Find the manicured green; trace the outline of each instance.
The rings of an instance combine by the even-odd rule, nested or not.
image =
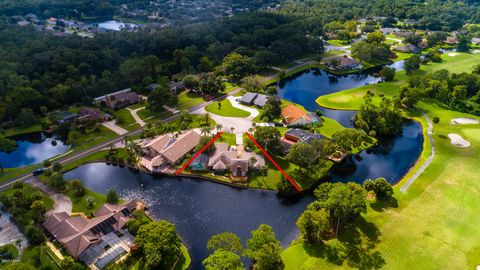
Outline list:
[[[217,115],[229,117],[246,117],[250,116],[250,113],[241,109],[236,108],[232,106],[231,102],[227,99],[217,102],[215,102],[211,104],[206,107],[205,108],[206,111]],[[218,107],[220,103],[221,107]]]
[[[473,140],[480,141],[480,125],[476,125],[479,127],[477,128],[466,128],[461,130],[464,135],[466,135],[467,138]]]
[[[362,98],[365,94],[367,90],[369,90],[377,94],[375,100],[380,101],[380,98],[378,94],[383,93],[387,98],[398,94],[401,89],[407,82],[409,78],[404,71],[397,71],[396,76],[394,81],[371,85],[362,86],[357,88],[347,90],[334,93],[327,95],[321,96],[316,100],[318,104],[324,107],[335,109],[354,110],[358,109],[363,102]],[[442,69],[446,69],[453,73],[467,72],[471,71],[472,67],[480,61],[480,54],[456,53],[456,56],[449,56],[447,52],[442,55],[443,63],[430,63],[426,65],[422,65],[420,70],[414,74],[423,74]]]
[[[297,243],[289,247],[283,254],[287,269],[326,269],[360,267],[355,260],[359,258],[368,265],[377,265],[386,269],[473,269],[478,265],[480,232],[475,224],[479,224],[480,201],[478,183],[480,151],[479,130],[475,125],[450,125],[450,119],[461,117],[480,119],[476,116],[453,111],[435,101],[424,101],[416,105],[431,118],[440,117],[440,123],[435,125],[433,138],[436,146],[436,153],[432,163],[427,168],[404,193],[399,191],[408,178],[416,171],[431,153],[431,143],[425,139],[424,149],[419,160],[412,170],[395,187],[395,196],[399,207],[381,207],[376,203],[370,203],[365,219],[357,222],[357,228],[349,230],[339,240],[329,240],[324,247],[316,247]],[[367,89],[390,96],[399,93],[400,87],[407,82],[404,72],[397,72],[397,81],[368,87],[362,87],[318,98],[319,104],[338,109],[357,109],[361,103],[351,96],[364,94]],[[479,59],[479,55],[463,54],[454,57],[443,54],[442,58],[446,61],[439,64],[430,64],[422,67],[421,73],[437,70],[445,68],[453,72],[469,71]],[[459,148],[452,146],[447,136],[450,132],[462,135],[472,143],[471,148]],[[425,138],[427,124],[420,111],[416,110],[405,114],[422,123]],[[360,245],[369,247],[366,251]]]

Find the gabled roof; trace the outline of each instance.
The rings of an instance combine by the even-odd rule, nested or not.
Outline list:
[[[257,106],[262,107],[266,104],[268,100],[268,96],[267,95],[259,94],[258,94],[254,101],[254,104]]]
[[[164,150],[165,147],[174,139],[167,135],[163,135],[159,137],[154,139],[145,145],[144,147],[149,147],[153,149],[157,152],[159,153]]]
[[[240,102],[249,104],[252,103],[257,96],[258,95],[257,93],[247,92],[248,93],[244,94],[240,100]]]
[[[291,104],[284,108],[283,108],[281,113],[285,120],[286,120],[287,124],[289,124],[293,123],[302,118],[306,120],[307,122],[311,122],[310,118],[305,111],[292,104]]]
[[[162,151],[162,156],[172,164],[175,164],[179,159],[192,150],[197,146],[200,141],[201,137],[197,132],[192,130],[183,136],[173,143],[169,145],[166,149]]]
[[[132,210],[136,208],[136,202],[128,202],[121,205],[116,205],[108,204],[104,205],[95,213],[95,217],[91,219],[87,219],[80,216],[71,217],[65,212],[54,214],[47,218],[43,225],[46,230],[51,234],[65,247],[69,254],[76,258],[91,245],[99,241],[101,236],[110,232],[121,229],[125,225]]]

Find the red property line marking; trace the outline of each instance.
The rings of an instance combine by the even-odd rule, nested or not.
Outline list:
[[[211,140],[198,152],[186,163],[179,169],[176,171],[175,175],[177,175],[177,176],[192,162],[203,152],[215,142],[223,133],[224,132],[220,132]]]
[[[281,173],[294,187],[298,192],[299,192],[303,191],[301,189],[289,175],[276,163],[273,159],[260,145],[249,133],[245,133],[250,140],[255,144],[270,161]]]

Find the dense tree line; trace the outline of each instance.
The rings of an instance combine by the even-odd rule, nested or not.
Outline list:
[[[224,73],[236,80],[254,72],[259,68],[289,60],[306,53],[317,53],[323,51],[323,43],[314,36],[309,35],[309,26],[299,18],[265,13],[253,13],[212,22],[163,29],[157,31],[145,30],[138,32],[119,32],[100,34],[92,39],[74,35],[67,37],[57,37],[38,31],[32,27],[20,27],[9,25],[4,17],[0,22],[0,60],[2,64],[0,68],[0,121],[9,121],[13,124],[27,125],[31,124],[30,120],[40,113],[40,106],[46,106],[49,110],[80,101],[88,102],[94,97],[117,90],[133,86],[139,89],[145,85],[179,73],[183,74],[212,71],[214,66],[220,66],[216,73]],[[245,63],[235,68],[232,63]]]
[[[414,76],[410,78],[408,85],[402,89],[401,94],[402,102],[409,106],[414,105],[419,99],[428,98],[432,98],[440,101],[459,111],[471,113],[476,115],[480,115],[480,66],[474,66],[472,73],[456,73],[452,74],[446,70],[439,70],[431,73],[425,76]]]
[[[340,0],[336,1],[322,0],[288,0],[282,6],[279,12],[284,13],[302,16],[306,16],[311,20],[320,24],[333,21],[347,21],[352,19],[367,18],[371,18],[375,16],[386,17],[382,22],[383,27],[391,27],[392,21],[395,22],[395,18],[402,19],[413,19],[419,22],[414,26],[419,29],[437,30],[450,31],[459,29],[466,23],[480,23],[480,7],[477,1],[459,1],[437,0],[432,1],[416,0],[400,0],[396,1],[384,0]]]

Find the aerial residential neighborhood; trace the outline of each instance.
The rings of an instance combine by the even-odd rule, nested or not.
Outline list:
[[[0,244],[0,270],[60,269],[65,270],[97,269],[228,270],[406,269],[480,269],[479,229],[480,89],[480,6],[476,1],[450,0],[353,1],[295,0],[231,1],[139,0],[20,1],[0,0]]]

